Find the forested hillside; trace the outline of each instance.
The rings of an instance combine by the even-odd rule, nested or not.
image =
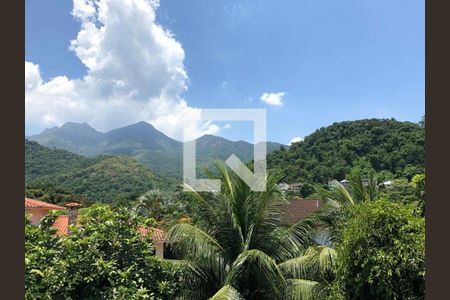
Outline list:
[[[75,196],[81,197],[87,201],[112,202],[134,198],[156,187],[170,189],[174,187],[174,182],[157,176],[150,170],[131,158],[123,156],[101,156],[93,158],[87,158],[62,150],[49,149],[31,141],[26,140],[25,146],[25,153],[26,193],[43,198],[48,201],[55,202]]]
[[[46,147],[67,150],[76,154],[91,157],[101,154],[106,155],[125,155],[135,159],[160,176],[181,179],[183,166],[182,161],[183,146],[182,142],[173,139],[164,134],[148,123],[140,122],[103,133],[97,131],[85,123],[81,124],[69,122],[59,127],[50,128],[39,134],[29,138]],[[253,144],[243,141],[232,141],[212,135],[206,135],[197,139],[197,173],[201,173],[205,167],[211,167],[215,160],[225,160],[232,154],[237,155],[242,161],[246,162],[253,159]],[[280,148],[281,144],[272,142],[267,142],[267,154]]]
[[[380,174],[382,178],[388,179],[402,177],[410,179],[413,175],[424,172],[425,164],[425,131],[422,125],[409,122],[400,122],[393,119],[364,119],[366,120],[350,121],[335,123],[330,126],[321,128],[305,138],[303,142],[295,143],[287,150],[276,151],[268,156],[268,168],[278,173],[281,181],[291,182],[320,183],[326,183],[330,180],[334,179],[343,180],[352,168],[357,168],[365,172],[372,169]]]

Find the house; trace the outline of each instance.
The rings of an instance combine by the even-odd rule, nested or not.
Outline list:
[[[38,225],[42,218],[48,214],[52,210],[67,210],[67,215],[59,215],[51,226],[56,229],[56,235],[65,235],[70,234],[69,226],[77,223],[78,215],[78,210],[81,205],[78,203],[67,203],[64,207],[33,199],[25,198],[25,209],[26,213],[31,215],[31,221],[33,225]],[[155,255],[165,259],[165,251],[167,247],[166,243],[167,241],[166,234],[163,230],[156,228],[147,228],[141,227],[137,229],[141,235],[144,236],[152,233],[153,243],[155,250]]]
[[[351,184],[350,183],[349,180],[345,179],[343,180],[340,181],[340,182],[342,186],[347,187]]]
[[[280,183],[279,182],[278,187],[279,189],[286,192],[287,190],[288,192],[289,186],[290,185],[284,182]]]
[[[303,186],[303,184],[301,183],[291,183],[293,184],[289,184],[289,191],[294,192],[299,192],[300,190]]]
[[[285,192],[289,191],[292,192],[299,192],[303,185],[302,183],[296,183],[288,184],[284,182],[280,183],[279,182],[278,187],[279,189]]]
[[[321,209],[323,205],[322,201],[317,199],[305,199],[298,197],[293,197],[289,202],[288,208],[288,212],[283,219],[283,223],[289,225],[294,224],[302,220],[317,211]]]
[[[158,228],[148,228],[140,227],[138,229],[142,236],[143,236],[147,235],[151,233],[153,234],[152,239],[153,237],[153,244],[155,251],[155,255],[160,257],[161,258],[168,258],[164,256],[167,251],[167,237],[166,233],[162,230]]]
[[[25,213],[30,215],[30,220],[33,225],[38,225],[41,219],[49,213],[50,211],[55,210],[62,210],[66,209],[64,207],[52,204],[42,201],[29,198],[25,198]]]

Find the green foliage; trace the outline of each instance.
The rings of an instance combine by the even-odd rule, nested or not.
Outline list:
[[[425,130],[417,124],[409,122],[399,122],[392,119],[365,119],[367,120],[350,121],[335,123],[330,126],[320,129],[305,138],[303,142],[295,143],[286,151],[276,151],[268,156],[268,168],[275,170],[281,174],[280,181],[289,182],[318,183],[325,184],[331,179],[343,180],[352,168],[362,173],[369,173],[373,170],[377,172],[388,172],[397,178],[403,177],[409,179],[416,174],[423,173],[425,164],[424,149]]]
[[[71,229],[72,233],[68,236],[55,236],[55,231],[48,226],[35,227],[27,223],[25,227],[25,283],[26,299],[170,299],[176,294],[180,283],[177,270],[172,264],[165,262],[154,256],[151,237],[142,237],[136,229],[140,226],[150,226],[154,224],[154,220],[141,217],[131,213],[127,210],[122,208],[112,208],[106,205],[94,205],[84,211],[80,218],[80,225]]]
[[[186,217],[187,205],[180,197],[180,193],[176,192],[171,192],[155,189],[147,192],[140,196],[137,201],[130,204],[131,208],[137,213],[144,216],[154,218],[158,223],[158,227],[169,228],[176,223],[179,223],[181,218]]]
[[[267,188],[265,192],[256,192],[251,190],[237,175],[222,164],[218,164],[219,177],[222,182],[222,191],[217,193],[200,193],[193,191],[188,193],[190,201],[197,203],[193,224],[176,224],[169,232],[169,239],[178,258],[183,259],[186,272],[184,278],[186,288],[182,291],[184,296],[199,299],[226,299],[225,294],[232,298],[257,299],[280,299],[288,285],[280,264],[294,258],[301,256],[307,247],[315,243],[312,238],[322,223],[315,218],[311,217],[291,226],[283,226],[283,219],[288,203],[283,192],[278,189],[276,183],[270,175],[267,181]],[[296,265],[295,261],[289,265]],[[294,275],[294,279],[301,279]]]
[[[172,189],[174,185],[172,181],[160,178],[148,169],[129,157],[119,156],[101,156],[94,158],[87,158],[61,150],[52,150],[39,145],[35,142],[26,141],[26,190],[26,194],[32,197],[55,203],[70,201],[91,202],[117,202],[124,199],[128,201],[135,199],[147,191],[158,187],[168,189]]]
[[[378,200],[370,202],[364,202],[349,207],[348,219],[342,227],[342,241],[337,249],[338,253],[336,280],[335,284],[339,292],[347,299],[424,299],[424,278],[425,240],[424,219],[415,215],[415,206],[405,205],[387,200]]]
[[[392,180],[391,184],[382,187],[383,194],[385,198],[389,199],[392,201],[405,203],[409,203],[413,202],[418,201],[416,190],[412,183],[408,182],[408,180],[404,178]]]
[[[418,199],[418,207],[424,217],[425,213],[425,185],[426,187],[425,180],[425,174],[417,174],[412,178],[411,182],[415,190],[416,196]]]

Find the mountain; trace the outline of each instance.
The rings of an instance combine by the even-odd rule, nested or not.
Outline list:
[[[421,125],[409,122],[400,122],[393,119],[366,119],[364,120],[350,121],[335,123],[327,127],[320,128],[305,138],[303,142],[295,143],[287,150],[281,151],[276,151],[269,155],[267,161],[268,167],[280,175],[281,181],[290,182],[319,183],[325,183],[333,179],[343,180],[353,167],[363,171],[375,170],[383,180],[401,177],[410,178],[415,174],[424,172],[425,166],[425,130]]]
[[[67,150],[88,157],[99,155],[125,155],[133,158],[149,168],[160,176],[172,178],[182,178],[182,165],[183,146],[182,142],[170,138],[146,122],[138,122],[138,123],[112,130],[105,133],[100,133],[87,124],[66,123],[60,127],[51,128],[38,135],[30,136],[29,139],[47,147]],[[242,161],[246,162],[253,159],[253,145],[244,141],[232,141],[212,135],[205,135],[196,140],[197,158],[197,170],[199,174],[206,167],[210,167],[215,160],[225,160],[232,154],[237,155]],[[268,142],[267,147],[268,153],[280,148],[281,144]]]
[[[72,122],[68,122],[59,127],[55,127],[45,130],[40,134],[36,136],[29,136],[28,139],[37,141],[40,144],[50,148],[64,149],[82,155],[95,155],[100,153],[95,150],[102,141],[103,137],[103,134],[97,131],[86,123],[81,124]]]
[[[161,178],[132,158],[124,156],[98,156],[90,158],[71,153],[65,150],[50,149],[31,141],[25,140],[25,165],[26,189],[28,193],[41,194],[48,197],[53,194],[53,199],[44,199],[53,202],[58,202],[56,194],[60,197],[70,195],[77,195],[89,201],[112,202],[136,197],[151,189],[158,188],[171,189],[175,187],[175,182]]]

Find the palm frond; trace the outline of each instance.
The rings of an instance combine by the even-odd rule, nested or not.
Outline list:
[[[319,282],[301,279],[291,279],[287,281],[283,296],[283,299],[290,300],[311,300],[315,299],[315,294],[318,287],[320,287]]]
[[[318,281],[326,280],[333,271],[336,259],[336,252],[334,249],[324,246],[313,246],[308,248],[302,256],[291,259],[279,264],[279,267],[281,271],[286,278],[299,279],[306,279]]]
[[[244,300],[244,297],[234,288],[230,285],[225,285],[210,299],[213,300]]]
[[[181,254],[186,259],[204,264],[208,264],[214,271],[214,272],[219,279],[224,278],[226,262],[225,257],[225,251],[221,246],[210,234],[191,224],[182,223],[173,226],[168,233],[168,239],[175,252]]]
[[[274,259],[269,256],[260,250],[253,249],[251,250],[245,251],[239,255],[237,259],[233,262],[226,278],[225,282],[234,286],[238,286],[244,282],[241,281],[254,280],[256,278],[245,278],[246,273],[252,268],[252,274],[263,280],[265,285],[267,285],[272,293],[278,298],[280,298],[285,284],[285,280]]]
[[[309,216],[295,224],[288,227],[278,227],[273,232],[266,236],[264,243],[260,247],[273,257],[279,262],[299,256],[301,253],[311,245],[316,244],[314,237],[327,225],[323,220],[321,215],[316,213]]]

